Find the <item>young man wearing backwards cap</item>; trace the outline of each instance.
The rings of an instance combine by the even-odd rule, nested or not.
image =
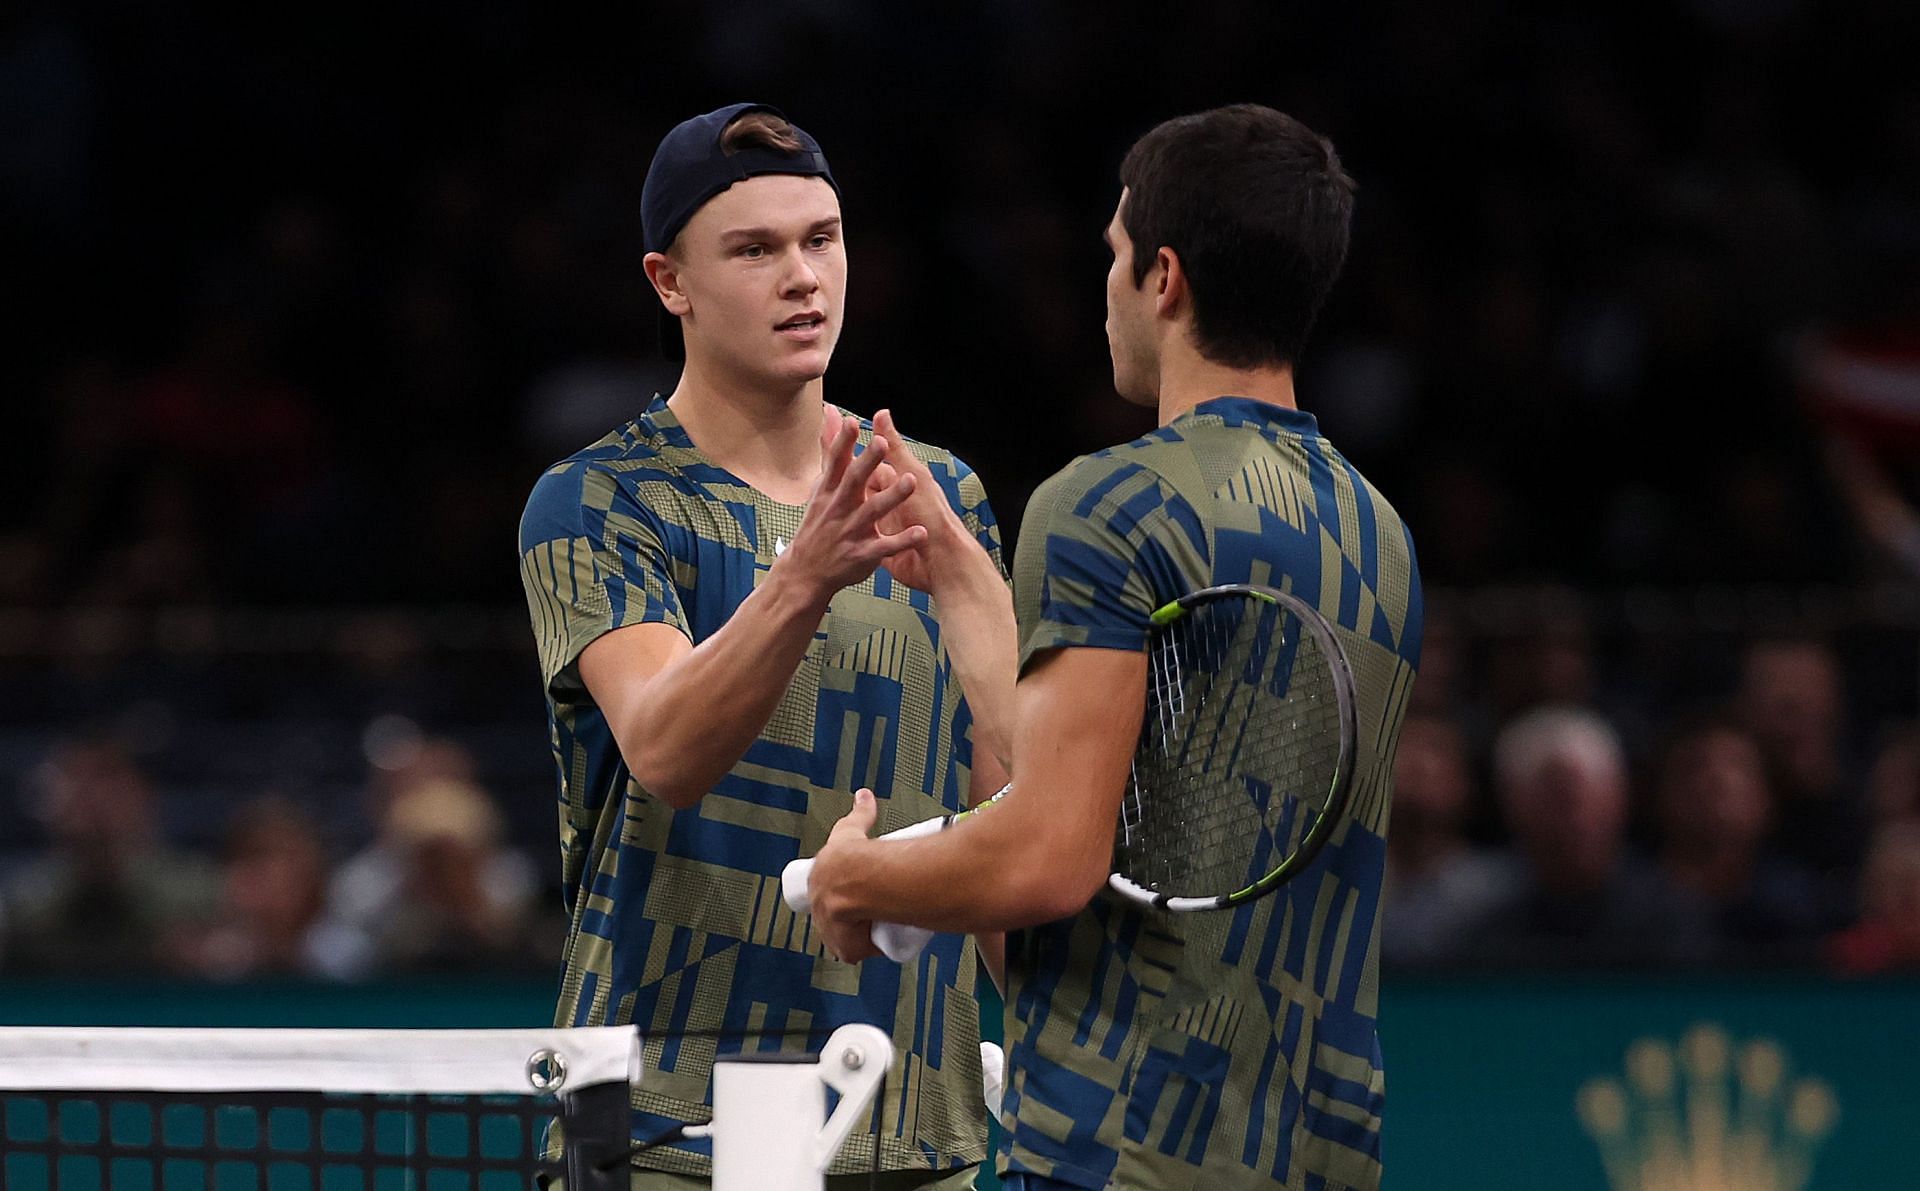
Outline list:
[[[559,779],[564,886],[571,916],[557,1026],[636,1022],[646,1038],[646,1068],[633,1110],[636,1148],[634,1188],[703,1186],[711,1171],[708,1142],[677,1137],[677,1127],[708,1119],[715,1054],[816,1050],[835,1027],[861,1021],[890,1030],[899,1055],[874,1115],[884,1187],[969,1187],[984,1150],[974,941],[945,935],[913,966],[843,963],[826,953],[808,918],[783,907],[779,876],[787,861],[815,853],[860,786],[876,790],[884,829],[970,806],[1004,781],[1005,728],[974,713],[1008,705],[1013,675],[1011,636],[971,630],[957,653],[940,629],[941,598],[984,618],[1009,602],[994,519],[978,478],[952,454],[901,438],[884,410],[870,424],[824,401],[823,379],[842,326],[847,270],[838,188],[816,141],[765,105],[737,104],[680,123],[661,143],[642,189],[646,275],[685,340],[685,371],[672,394],[543,475],[521,521],[522,574],[538,645]],[[834,1170],[869,1171],[876,1135],[853,1136]]]

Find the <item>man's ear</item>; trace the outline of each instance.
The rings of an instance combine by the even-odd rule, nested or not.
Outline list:
[[[1147,280],[1155,289],[1157,316],[1170,317],[1177,315],[1188,301],[1189,291],[1182,264],[1177,254],[1165,246],[1158,249],[1153,267]]]
[[[678,316],[684,316],[690,312],[690,302],[682,288],[679,268],[668,255],[658,252],[646,254],[643,260],[643,268],[649,281],[662,304],[669,313]]]

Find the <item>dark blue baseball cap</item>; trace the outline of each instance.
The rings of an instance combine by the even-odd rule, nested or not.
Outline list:
[[[792,130],[801,147],[795,154],[749,145],[729,154],[721,145],[721,133],[736,119],[746,112],[765,111],[786,120],[779,110],[767,104],[737,103],[689,119],[674,127],[660,143],[645,179],[642,194],[642,227],[645,252],[665,252],[699,208],[735,183],[755,176],[777,174],[819,177],[839,192],[826,160],[815,139],[794,125]]]

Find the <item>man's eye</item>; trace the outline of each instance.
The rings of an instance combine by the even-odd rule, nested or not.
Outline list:
[[[755,244],[744,246],[740,251],[740,255],[748,259],[759,259],[765,255],[765,245]]]
[[[832,242],[832,235],[822,233],[815,236],[810,240],[810,246],[816,249],[823,249]]]

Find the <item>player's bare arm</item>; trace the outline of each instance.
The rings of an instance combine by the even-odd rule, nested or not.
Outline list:
[[[868,483],[877,490],[903,476],[915,480],[914,492],[881,521],[881,529],[897,533],[917,524],[927,531],[925,543],[890,557],[886,566],[895,579],[932,596],[938,605],[942,642],[952,661],[973,716],[974,769],[971,803],[978,804],[1004,786],[1011,747],[1010,719],[1017,666],[1016,628],[1010,589],[996,564],[943,495],[927,464],[912,452],[888,410],[880,410],[873,418],[875,441],[886,440],[891,449]]]
[[[851,962],[876,954],[869,925],[879,919],[944,931],[974,932],[1015,929],[1079,912],[1099,889],[1110,871],[1115,829],[1144,710],[1147,661],[1142,652],[1091,648],[1052,650],[1034,660],[1016,687],[1014,726],[1015,781],[1013,790],[995,806],[952,830],[919,840],[882,842],[865,838],[872,825],[871,796],[865,796],[834,831],[815,861],[810,884],[813,914],[834,953]]]
[[[896,579],[931,595],[938,605],[943,643],[972,713],[973,760],[968,803],[978,805],[1003,788],[1010,770],[1011,734],[1008,716],[1012,708],[1017,667],[1017,631],[1010,589],[998,566],[948,502],[924,461],[914,454],[899,431],[890,410],[880,410],[873,418],[875,436],[890,443],[890,462],[878,466],[869,487],[884,487],[899,473],[915,479],[915,493],[882,521],[883,530],[898,531],[916,523],[928,531],[927,543],[889,558],[887,567]],[[997,931],[976,936],[982,959],[997,988],[1005,989],[1005,937]]]
[[[923,544],[928,532],[915,524],[884,533],[878,523],[912,496],[919,481],[910,472],[871,492],[868,484],[891,447],[878,437],[856,457],[857,424],[829,408],[823,420],[821,469],[799,530],[762,583],[715,634],[696,647],[677,629],[656,623],[633,626],[605,634],[586,648],[578,661],[581,678],[605,716],[630,771],[645,789],[677,809],[691,806],[736,764],[769,721],[836,591],[866,579],[887,557]]]

